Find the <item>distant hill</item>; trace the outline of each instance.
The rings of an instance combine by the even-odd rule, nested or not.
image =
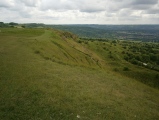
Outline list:
[[[89,24],[85,24],[61,25],[49,25],[41,23],[28,23],[20,24],[12,22],[8,23],[6,23],[0,22],[0,28],[7,27],[13,27],[32,28],[52,28],[70,32],[75,34],[79,37],[81,38],[100,39],[109,40],[129,40],[147,42],[159,42],[159,25],[105,25]]]
[[[94,38],[111,39],[128,40],[140,41],[147,42],[159,42],[159,25],[49,25],[51,26],[47,25],[50,27],[62,30],[69,31],[73,33],[78,35],[79,37],[84,38]]]

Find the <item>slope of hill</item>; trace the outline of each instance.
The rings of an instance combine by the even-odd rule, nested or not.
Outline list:
[[[130,42],[124,41],[111,41],[113,40],[107,41],[109,40],[105,41],[106,40],[101,41],[93,39],[82,39],[78,42],[82,45],[93,51],[103,59],[104,63],[104,67],[106,70],[115,71],[115,72],[128,77],[133,78],[153,87],[159,88],[159,62],[158,64],[159,58],[159,44],[155,43],[148,43],[138,42],[128,41]]]
[[[59,120],[64,119],[87,119],[85,120],[94,119],[94,120],[101,119],[114,119],[119,120],[128,119],[133,120],[140,119],[147,120],[151,119],[156,120],[159,118],[159,91],[140,82],[136,81],[136,78],[132,78],[132,74],[137,68],[126,62],[117,54],[113,51],[115,61],[111,60],[113,58],[103,57],[108,55],[115,47],[111,48],[108,53],[103,52],[102,48],[96,46],[102,44],[97,42],[79,43],[78,38],[74,35],[70,33],[49,29],[27,29],[3,28],[0,33],[0,119],[4,120],[13,119],[11,120],[23,119],[25,120],[29,119],[33,120],[42,119],[50,120],[55,119]],[[123,68],[122,64],[127,65],[131,67],[131,71],[127,71],[119,70]],[[138,70],[149,71],[149,70],[139,67]],[[118,65],[119,72],[113,71]],[[124,76],[128,74],[131,75]]]

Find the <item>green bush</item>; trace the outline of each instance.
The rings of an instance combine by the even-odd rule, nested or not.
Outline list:
[[[123,70],[124,71],[128,71],[131,70],[127,67],[124,67]]]
[[[150,61],[150,59],[149,55],[143,54],[142,57],[142,61],[146,62]]]
[[[35,54],[40,54],[40,52],[41,51],[37,50],[36,49]]]
[[[83,42],[79,40],[78,43],[82,43]]]
[[[159,74],[156,74],[155,78],[158,79],[159,78]]]
[[[103,47],[104,50],[106,50],[106,47]]]
[[[83,42],[86,44],[88,44],[88,41]]]
[[[125,54],[125,51],[122,51],[122,54]]]
[[[125,54],[124,59],[127,61],[129,61],[129,57],[126,55]]]
[[[150,60],[155,61],[157,61],[157,56],[155,54],[151,53],[150,54]]]
[[[131,63],[137,65],[138,63],[138,61],[134,58],[130,60]]]
[[[115,71],[115,72],[119,71],[118,68],[114,68],[113,71]]]
[[[135,59],[139,61],[141,61],[141,56],[139,55],[135,55]]]

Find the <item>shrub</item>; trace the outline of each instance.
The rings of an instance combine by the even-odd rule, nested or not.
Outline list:
[[[130,60],[131,63],[137,65],[138,63],[138,61],[134,58]]]
[[[25,28],[25,25],[20,26],[23,28]]]
[[[123,70],[124,71],[129,71],[129,68],[128,67],[124,67]]]
[[[113,40],[112,43],[117,43],[116,40]]]
[[[78,43],[82,43],[83,42],[79,40]]]
[[[88,41],[83,42],[86,44],[88,44]]]
[[[109,56],[109,58],[113,59],[114,58],[111,54],[107,56]]]
[[[136,60],[141,61],[141,56],[140,55],[136,55],[135,58]]]
[[[125,54],[124,59],[127,61],[129,61],[129,57],[126,55]]]
[[[122,51],[122,54],[125,54],[125,51]]]
[[[124,46],[122,47],[125,49],[128,47]]]
[[[36,49],[35,54],[39,54],[40,52],[41,51],[37,50]]]
[[[118,68],[114,68],[113,71],[115,71],[115,72],[119,71]]]
[[[148,62],[150,59],[149,55],[143,54],[142,56],[142,60],[146,62]]]
[[[158,79],[159,78],[159,74],[156,74],[155,78]]]
[[[150,54],[150,60],[155,61],[157,61],[157,56],[155,54],[151,53]]]
[[[106,50],[106,47],[103,47],[104,50]]]

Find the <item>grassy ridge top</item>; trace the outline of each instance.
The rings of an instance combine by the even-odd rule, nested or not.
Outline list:
[[[44,59],[63,64],[76,65],[80,66],[84,66],[89,67],[89,66],[96,67],[100,67],[100,63],[97,63],[102,60],[94,53],[85,47],[79,44],[75,41],[72,39],[75,39],[76,41],[77,37],[76,36],[68,32],[62,32],[54,30],[45,30],[45,33],[41,36],[35,38],[32,44],[32,47],[35,52],[36,53],[43,57]]]
[[[105,57],[104,52],[101,52],[100,48],[95,47],[96,42],[91,42],[87,44],[83,43],[77,43],[78,39],[74,35],[56,30],[36,29],[1,29],[0,38],[0,119],[8,120],[9,119],[49,119],[47,120],[56,119],[95,119],[93,120],[102,119],[128,119],[132,120],[141,119],[150,119],[157,120],[159,116],[159,92],[158,90],[145,85],[135,80],[125,76],[126,73],[120,74],[112,71],[112,63],[116,67],[111,59],[112,58]],[[115,58],[120,60],[122,63],[122,59],[117,56]]]

